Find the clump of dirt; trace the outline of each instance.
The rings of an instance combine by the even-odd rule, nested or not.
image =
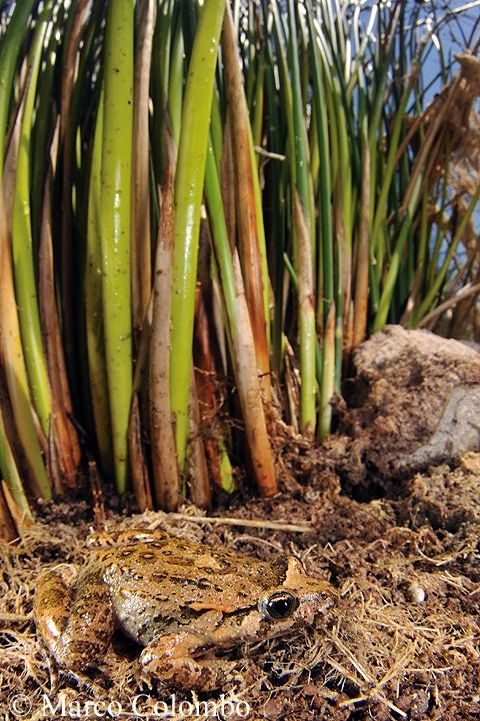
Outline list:
[[[330,580],[339,592],[338,601],[313,627],[295,635],[235,650],[236,672],[227,686],[216,693],[196,697],[186,690],[176,692],[176,712],[171,718],[208,718],[179,703],[208,701],[226,708],[224,718],[348,721],[395,719],[458,721],[476,718],[480,710],[480,653],[479,649],[480,553],[479,532],[480,455],[468,454],[456,470],[444,465],[410,478],[402,496],[359,502],[342,494],[341,484],[331,468],[313,452],[309,475],[306,449],[285,457],[282,468],[284,493],[271,500],[250,499],[221,512],[223,518],[208,519],[190,505],[180,514],[149,513],[126,518],[110,513],[107,526],[145,528],[161,527],[177,535],[271,559],[284,551],[299,555],[309,572]],[[135,697],[146,718],[159,718],[162,707],[152,710],[153,703],[172,701],[172,690],[159,683],[149,687],[139,674],[138,648],[119,635],[100,667],[78,677],[58,668],[36,636],[31,610],[37,575],[42,566],[65,561],[84,564],[88,553],[85,542],[91,523],[82,509],[74,527],[63,511],[55,521],[51,505],[44,510],[48,518],[27,530],[20,541],[3,546],[0,573],[0,709],[8,719],[62,718],[62,710],[89,709],[87,702],[98,702],[86,717],[94,719],[107,708],[106,716],[119,708],[130,710]],[[237,715],[226,705],[229,701],[237,703]],[[305,471],[293,483],[299,463]]]
[[[478,411],[480,400],[480,354],[476,348],[459,341],[443,338],[423,330],[408,331],[400,326],[388,326],[364,343],[355,351],[353,359],[353,376],[345,387],[346,406],[340,408],[340,436],[332,436],[327,444],[332,456],[341,467],[346,482],[351,490],[358,485],[356,493],[361,495],[364,482],[374,476],[387,495],[398,490],[399,480],[436,463],[458,459],[464,452],[480,450],[480,426]]]

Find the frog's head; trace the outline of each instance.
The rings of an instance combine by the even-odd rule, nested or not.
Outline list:
[[[258,609],[264,620],[272,623],[279,632],[286,628],[299,625],[311,625],[316,615],[325,611],[333,605],[338,594],[332,586],[326,581],[308,576],[302,564],[296,557],[291,556],[281,560],[286,564],[285,578],[281,586],[270,589],[259,598]]]

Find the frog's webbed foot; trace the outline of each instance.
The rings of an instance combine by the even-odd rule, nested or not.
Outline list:
[[[227,679],[231,676],[236,664],[230,661],[213,657],[197,659],[193,657],[195,652],[202,644],[197,635],[187,632],[178,632],[161,636],[157,641],[144,649],[140,657],[140,662],[146,675],[160,678],[176,686],[191,690],[211,691],[223,686]]]
[[[65,579],[65,570],[66,566],[44,570],[38,578],[34,604],[34,615],[39,633],[59,665],[74,671],[80,671],[103,655],[111,640],[114,628],[114,615],[107,587],[94,577],[85,579],[75,598],[72,587]]]

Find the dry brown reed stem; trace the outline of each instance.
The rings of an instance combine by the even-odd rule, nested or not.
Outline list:
[[[175,236],[174,183],[173,171],[170,165],[167,170],[162,195],[162,200],[155,266],[152,327],[150,339],[149,370],[150,431],[155,500],[159,507],[165,510],[175,510],[180,502],[181,490],[175,438],[170,401],[170,348],[171,300],[173,247]]]
[[[201,431],[201,417],[197,385],[194,368],[192,366],[191,379],[189,416],[190,414],[190,438],[189,473],[189,487],[190,491],[189,495],[193,503],[200,508],[207,508],[211,505],[212,493],[205,447]]]
[[[368,305],[370,254],[369,243],[370,211],[370,152],[367,138],[364,138],[362,150],[362,183],[360,195],[359,222],[359,241],[357,250],[355,280],[354,320],[353,329],[352,348],[356,347],[366,338],[367,327]]]
[[[294,524],[282,521],[271,521],[264,519],[256,519],[215,516],[210,517],[206,516],[196,516],[176,512],[168,514],[169,519],[189,522],[201,524],[234,526],[250,528],[264,528],[270,530],[297,533],[309,533],[314,530],[313,526],[305,524]],[[148,525],[148,528],[153,530],[159,526],[161,522],[153,522]]]
[[[133,391],[130,412],[128,435],[128,446],[131,481],[139,511],[143,512],[148,509],[153,510],[153,502],[150,485],[150,476],[143,446],[142,431],[143,427],[141,419],[140,406],[140,393],[134,389]]]
[[[153,308],[153,293],[152,291],[143,321],[138,343],[128,429],[128,447],[131,481],[140,512],[154,508],[149,469],[144,446],[145,429],[149,427],[148,409],[148,367]]]
[[[262,220],[257,217],[254,188],[254,174],[258,171],[253,165],[250,150],[250,127],[236,37],[236,33],[229,3],[227,3],[223,26],[222,45],[229,118],[231,126],[231,138],[233,153],[238,236],[245,291],[251,321],[258,367],[261,377],[261,387],[268,405],[271,400],[270,365],[264,302],[264,294],[259,224]]]
[[[203,288],[197,286],[194,355],[195,379],[201,419],[201,426],[206,428],[202,438],[207,456],[210,476],[213,486],[219,490],[222,486],[218,440],[214,430],[215,417],[218,411],[217,386],[215,365],[209,330],[209,324],[203,296]]]
[[[2,485],[0,488],[0,539],[8,542],[14,539],[19,535],[7,503],[4,492],[6,485],[2,481]]]
[[[313,267],[311,247],[311,228],[298,191],[294,187],[293,192],[293,218],[296,242],[296,263],[298,271],[298,297],[299,321],[300,325],[315,317]],[[307,391],[301,386],[301,393],[302,405],[306,402],[308,406],[315,404],[315,388],[313,384]],[[303,428],[303,433],[308,437],[313,437],[314,429],[308,422]],[[309,400],[305,402],[306,392],[312,392]],[[311,367],[309,373],[314,374],[314,371]]]
[[[56,289],[52,229],[52,195],[53,169],[52,165],[56,159],[56,135],[52,143],[51,156],[52,163],[48,169],[44,189],[39,250],[39,305],[47,368],[52,400],[52,409],[49,444],[51,451],[48,458],[48,468],[50,477],[57,492],[61,493],[65,486],[74,487],[78,480],[78,471],[81,458],[80,446],[77,431],[70,418],[73,410],[67,374],[60,322],[56,301]]]
[[[235,375],[252,465],[261,495],[267,497],[275,495],[278,489],[273,454],[269,438],[258,378],[256,363],[254,342],[244,287],[238,252],[236,247],[233,252],[233,262],[234,280],[236,288],[236,306],[237,314],[235,331],[232,335],[233,360]]]

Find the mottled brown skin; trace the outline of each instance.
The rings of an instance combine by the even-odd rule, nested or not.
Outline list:
[[[215,649],[228,648],[246,641],[264,640],[312,623],[314,616],[332,606],[336,592],[327,582],[307,576],[300,562],[294,557],[283,557],[271,563],[220,548],[216,549],[158,531],[149,534],[129,531],[100,539],[109,546],[93,548],[88,562],[74,584],[65,579],[66,565],[43,571],[38,580],[34,611],[39,632],[59,665],[78,672],[99,660],[107,650],[116,626],[144,647],[140,660],[145,673],[156,675],[177,685],[190,688],[211,689],[222,683],[231,664],[214,656]],[[294,608],[283,618],[273,619],[266,610],[268,600],[274,592],[293,600]]]

